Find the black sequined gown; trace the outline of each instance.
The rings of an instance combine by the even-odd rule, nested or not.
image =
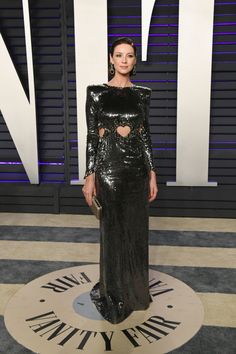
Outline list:
[[[85,177],[95,171],[95,183],[98,197],[103,208],[100,223],[100,280],[93,288],[90,293],[91,298],[98,310],[105,319],[112,323],[119,323],[129,316],[132,311],[148,309],[151,299],[149,292],[148,265],[148,216],[149,170],[155,170],[153,161],[152,146],[150,135],[148,118],[151,88],[136,85],[122,88],[105,84],[87,86],[86,112],[87,130],[86,169]],[[124,137],[116,131],[118,126],[130,126],[130,133]],[[101,138],[98,133],[99,128],[105,128],[104,134]]]

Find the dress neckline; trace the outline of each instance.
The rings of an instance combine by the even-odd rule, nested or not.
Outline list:
[[[133,88],[135,87],[134,83],[132,86],[119,87],[119,86],[110,85],[106,83],[104,83],[102,84],[108,87],[120,89]]]

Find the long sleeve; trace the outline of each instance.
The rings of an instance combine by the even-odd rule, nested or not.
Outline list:
[[[156,168],[154,165],[154,161],[152,147],[152,143],[150,134],[149,121],[149,109],[150,105],[151,93],[152,92],[150,88],[147,88],[144,93],[143,101],[144,109],[144,115],[143,126],[140,133],[143,143],[143,148],[145,160],[147,166],[149,170],[153,170],[157,172]]]
[[[98,141],[99,137],[98,132],[98,126],[97,111],[98,113],[97,102],[95,101],[95,97],[93,93],[91,85],[87,86],[87,94],[85,108],[86,114],[87,130],[87,134],[86,157],[86,169],[85,173],[84,178],[96,171],[95,170],[95,166],[97,150]]]

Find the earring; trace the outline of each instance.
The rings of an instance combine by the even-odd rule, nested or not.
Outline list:
[[[114,68],[114,64],[110,64],[110,69],[109,70],[111,75],[113,75],[115,72]]]
[[[132,71],[133,75],[136,75],[136,63],[133,67]]]

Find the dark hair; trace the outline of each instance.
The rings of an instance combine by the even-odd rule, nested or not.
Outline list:
[[[137,49],[134,43],[131,38],[127,37],[119,37],[113,42],[110,49],[110,53],[113,58],[114,51],[116,46],[120,44],[128,44],[132,46],[134,50],[134,54],[136,58],[137,56]],[[133,68],[130,73],[130,76],[134,75],[133,70]],[[109,72],[109,75],[114,76],[110,74],[110,70]]]

